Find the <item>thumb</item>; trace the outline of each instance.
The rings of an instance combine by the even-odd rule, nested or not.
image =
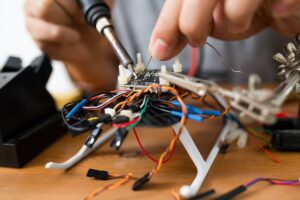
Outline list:
[[[186,44],[185,38],[181,34],[179,28],[179,21],[180,11],[182,3],[182,0],[166,0],[152,34],[149,46],[149,51],[151,55],[155,58],[159,60],[164,60],[172,58],[177,53],[183,48]]]

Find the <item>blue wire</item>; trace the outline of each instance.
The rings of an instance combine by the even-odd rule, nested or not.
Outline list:
[[[187,114],[187,119],[193,120],[198,122],[202,122],[203,120],[204,119],[200,116],[199,115]],[[182,112],[178,111],[173,111],[175,110],[171,111],[171,113],[173,116],[181,118],[183,116]]]
[[[206,115],[220,116],[221,114],[221,112],[217,110],[202,110],[193,106],[186,104],[186,106],[188,110],[189,113],[191,114]],[[172,105],[181,107],[181,104],[177,101],[171,101]]]
[[[89,101],[86,99],[85,99],[80,102],[75,106],[73,108],[66,116],[66,119],[69,119],[73,117],[78,111],[79,110]]]

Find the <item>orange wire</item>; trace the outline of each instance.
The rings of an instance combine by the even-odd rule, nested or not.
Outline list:
[[[110,184],[104,187],[98,188],[89,194],[85,199],[86,200],[91,200],[99,194],[106,190],[111,190],[119,187],[125,184],[130,181],[133,177],[133,174],[132,173],[128,173],[124,178],[116,182],[117,183]]]
[[[172,151],[175,146],[176,142],[177,142],[179,137],[183,130],[184,126],[186,122],[187,109],[185,104],[182,98],[176,89],[168,86],[161,86],[157,84],[152,84],[151,87],[146,88],[145,91],[149,91],[151,88],[152,87],[159,87],[164,90],[166,90],[170,92],[177,97],[177,100],[181,105],[183,115],[180,122],[181,124],[181,128],[180,126],[178,135],[174,136],[173,137],[168,147],[160,156],[159,161],[153,169],[150,174],[150,176],[152,176],[157,173],[161,169],[163,162],[165,159],[166,155]]]
[[[172,190],[171,192],[174,197],[175,200],[181,200],[180,196],[176,191]]]

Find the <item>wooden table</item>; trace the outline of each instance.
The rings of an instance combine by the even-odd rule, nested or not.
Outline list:
[[[124,158],[109,148],[109,143],[68,171],[48,170],[43,167],[49,161],[62,162],[78,151],[85,139],[86,135],[73,138],[66,134],[22,169],[0,168],[0,200],[37,199],[41,200],[66,199],[84,199],[90,192],[99,187],[106,185],[114,181],[99,181],[84,177],[89,168],[107,170],[112,173],[123,174],[131,172],[139,178],[152,168],[153,163],[142,155],[131,158]],[[201,189],[203,191],[213,188],[221,194],[256,177],[271,177],[287,179],[294,179],[300,177],[300,154],[293,152],[272,152],[282,160],[282,164],[276,164],[252,143],[248,143],[247,148],[240,150],[233,144],[228,153],[219,155],[213,165]],[[151,181],[143,190],[136,192],[131,190],[132,182],[112,191],[106,191],[95,199],[172,199],[171,190],[178,190],[183,184],[190,184],[194,177],[196,169],[180,143],[173,159],[164,165],[160,173],[153,177]],[[300,199],[300,186],[272,186],[266,183],[258,183],[236,199]],[[221,128],[221,119],[207,121],[201,124],[189,123],[188,127],[197,145],[202,152],[208,153]],[[143,129],[139,128],[138,133],[147,150],[154,156],[158,157],[170,140],[172,132],[170,128],[164,129]],[[130,152],[139,150],[133,134],[130,134],[122,147],[121,151]],[[296,113],[296,106],[285,106],[288,111]]]

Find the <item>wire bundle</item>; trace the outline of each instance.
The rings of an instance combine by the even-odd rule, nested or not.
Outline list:
[[[204,120],[224,115],[229,111],[230,107],[226,108],[221,107],[217,108],[213,106],[205,101],[205,96],[199,97],[184,90],[168,86],[164,86],[157,84],[152,84],[142,90],[118,90],[107,93],[98,94],[94,96],[87,98],[77,102],[72,102],[64,106],[62,110],[63,119],[73,135],[77,135],[84,132],[91,130],[85,144],[90,148],[101,133],[102,129],[104,125],[118,128],[111,145],[114,149],[118,150],[130,130],[132,129],[143,154],[153,161],[155,164],[151,170],[135,182],[132,189],[137,190],[150,180],[152,176],[159,172],[163,164],[170,160],[174,154],[176,145],[179,138],[188,119],[200,122]],[[170,143],[158,159],[153,158],[144,148],[138,136],[135,127],[143,125],[159,126],[159,122],[162,125],[170,126],[180,122],[180,128],[177,135],[173,129],[173,135]],[[184,102],[183,98],[189,96],[213,108],[213,110],[203,110],[187,104]],[[97,190],[90,195],[88,199],[92,198],[97,194],[107,189],[115,188],[115,184]],[[122,176],[121,184],[117,181],[116,185],[121,185],[130,180],[132,176]]]

